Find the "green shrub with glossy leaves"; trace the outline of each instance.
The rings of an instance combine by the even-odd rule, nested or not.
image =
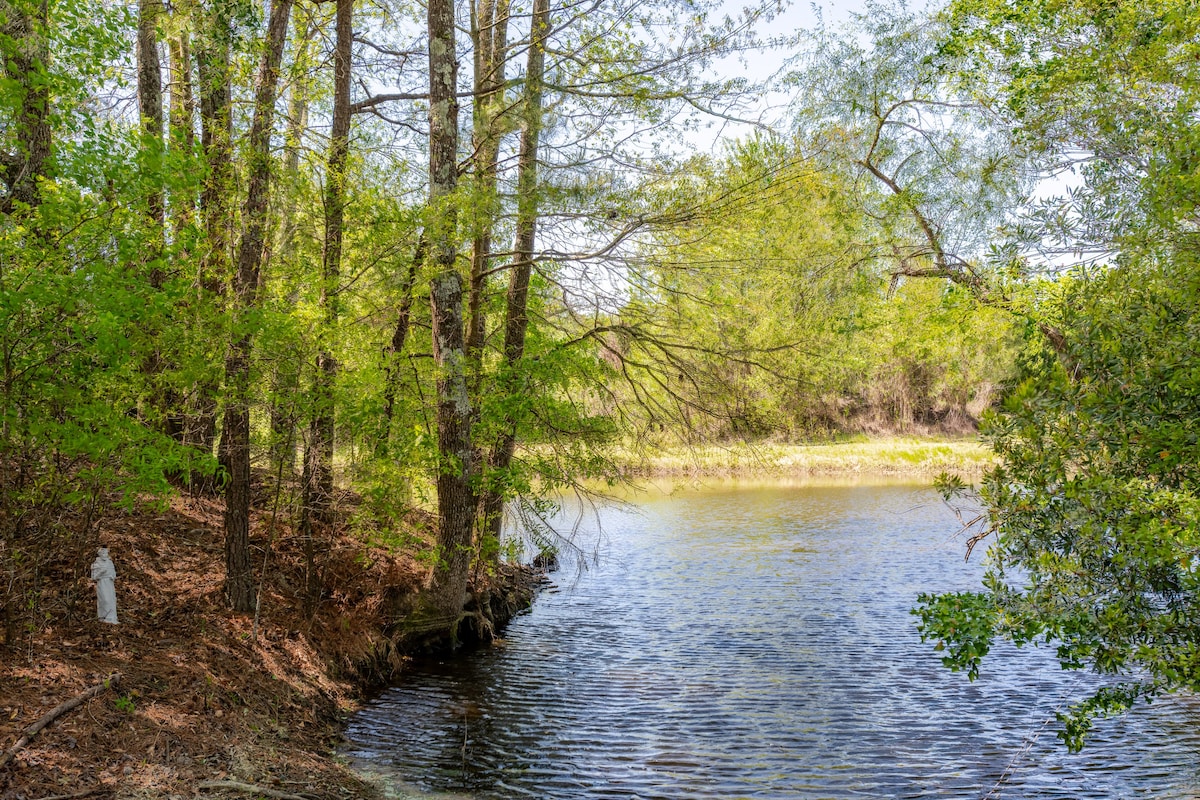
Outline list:
[[[1063,316],[1069,346],[1055,369],[1027,379],[986,422],[985,433],[1001,462],[984,480],[980,494],[988,510],[981,532],[993,535],[982,594],[922,595],[918,610],[923,637],[947,648],[946,665],[978,675],[980,660],[997,636],[1022,644],[1040,640],[1052,644],[1064,669],[1089,669],[1117,680],[1063,715],[1062,739],[1073,749],[1081,747],[1092,718],[1121,711],[1137,699],[1182,689],[1200,690],[1200,428],[1200,350],[1200,281],[1192,254],[1181,252],[1170,266],[1128,266],[1078,279],[1066,294]]]

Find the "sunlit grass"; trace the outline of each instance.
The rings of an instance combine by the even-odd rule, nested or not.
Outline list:
[[[994,458],[991,450],[973,438],[951,439],[932,439],[913,437],[888,437],[815,444],[785,444],[770,442],[737,442],[661,450],[638,459],[630,457],[629,470],[644,475],[845,475],[861,474],[906,475],[910,474],[931,475],[943,472],[978,474],[990,466]]]

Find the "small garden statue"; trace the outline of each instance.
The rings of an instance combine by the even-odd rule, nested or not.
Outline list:
[[[98,556],[92,565],[91,578],[96,584],[97,598],[97,613],[100,621],[112,624],[118,624],[114,581],[116,577],[115,566],[109,555],[107,548],[101,547],[98,551]]]

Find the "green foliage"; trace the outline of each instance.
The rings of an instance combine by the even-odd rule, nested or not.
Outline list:
[[[996,634],[998,615],[993,599],[988,594],[972,593],[937,595],[922,594],[917,598],[922,605],[918,610],[920,621],[918,625],[923,642],[936,639],[935,651],[947,651],[941,662],[953,671],[965,670],[973,682],[978,676],[981,659],[990,651]]]
[[[801,151],[847,184],[847,203],[856,213],[866,257],[886,263],[895,274],[933,276],[954,280],[986,300],[999,293],[990,254],[994,233],[1028,189],[1028,171],[1023,152],[996,126],[987,106],[963,90],[942,56],[947,29],[944,19],[885,2],[870,2],[846,29],[835,34],[821,29],[804,37],[806,47],[788,81],[794,88],[794,124]]]
[[[45,466],[45,454],[56,453],[68,459],[83,458],[93,471],[110,469],[109,480],[121,473],[127,495],[145,491],[162,492],[165,472],[212,468],[193,454],[179,448],[145,423],[150,409],[145,365],[158,344],[142,333],[159,328],[170,298],[153,293],[142,283],[143,267],[119,242],[140,236],[140,219],[120,206],[111,205],[66,183],[47,188],[36,217],[0,228],[0,259],[6,264],[0,279],[0,345],[5,353],[3,392],[0,402],[0,458],[35,458]]]
[[[535,280],[531,297],[531,315],[545,315],[550,325],[530,327],[524,356],[516,365],[497,364],[486,390],[479,394],[479,421],[475,430],[481,441],[494,441],[516,423],[515,433],[519,446],[512,462],[506,470],[488,469],[482,477],[482,485],[506,498],[547,496],[590,479],[610,477],[615,472],[605,450],[619,435],[610,407],[606,407],[605,385],[611,372],[594,337],[579,338],[580,328],[551,300],[550,287],[544,280]]]
[[[793,146],[756,138],[738,146],[721,162],[697,160],[680,182],[699,199],[700,213],[662,234],[644,300],[625,306],[621,318],[656,336],[651,345],[630,344],[640,364],[658,363],[662,346],[676,345],[669,368],[688,377],[671,383],[678,396],[661,398],[658,419],[693,439],[770,436],[800,438],[855,430],[898,431],[969,428],[1008,378],[1018,341],[1013,321],[1005,311],[978,304],[969,292],[940,280],[894,280],[874,255],[872,224],[864,221],[847,180],[798,154]],[[683,408],[671,415],[672,401]]]
[[[1198,186],[1194,175],[1196,83],[1200,66],[1200,14],[1193,0],[1147,0],[1102,4],[1068,1],[959,0],[951,4],[947,17],[949,28],[941,53],[958,65],[965,86],[1013,126],[1014,144],[1037,153],[1049,169],[1059,170],[1074,161],[1086,182],[1078,191],[1050,201],[1022,225],[1027,242],[1036,239],[1105,250],[1113,246],[1158,249],[1157,234],[1176,225],[1195,208]]]
[[[1200,586],[1200,446],[1193,423],[1200,415],[1200,368],[1191,345],[1200,333],[1200,287],[1191,258],[1181,253],[1177,264],[1166,267],[1136,265],[1078,278],[1067,293],[1063,321],[1070,341],[1062,363],[1052,373],[1028,378],[1007,397],[1001,410],[989,418],[984,431],[1001,462],[986,478],[980,493],[990,512],[984,526],[994,535],[985,582],[989,590],[970,605],[956,606],[958,596],[920,597],[923,636],[950,642],[952,666],[978,669],[970,654],[979,651],[980,620],[991,619],[989,635],[1004,635],[1020,644],[1040,637],[1055,643],[1061,666],[1132,678],[1121,690],[1106,689],[1072,710],[1064,737],[1070,747],[1079,747],[1093,716],[1121,710],[1129,698],[1200,686],[1196,597]]]
[[[1041,329],[1056,328],[1061,339],[1025,350],[1018,362],[1021,378],[983,429],[1000,459],[979,490],[986,512],[975,534],[991,542],[983,592],[973,607],[954,607],[955,595],[921,598],[922,635],[951,643],[957,666],[982,633],[971,625],[990,615],[990,637],[1053,643],[1064,669],[1091,669],[1116,681],[1061,715],[1063,740],[1071,750],[1081,747],[1094,718],[1122,711],[1138,699],[1200,686],[1196,597],[1200,584],[1200,445],[1194,430],[1200,414],[1200,368],[1194,356],[1200,316],[1193,167],[1182,151],[1195,137],[1197,16],[1194,3],[1150,0],[1118,4],[960,0],[951,6],[940,56],[955,64],[964,83],[1009,126],[1014,147],[1027,149],[1049,170],[1075,159],[1084,185],[1032,207],[1008,229],[1012,247],[1032,254],[1069,250],[1085,260],[1107,260],[1105,267],[1078,267],[1056,280],[1031,281],[1018,288],[1016,300]]]

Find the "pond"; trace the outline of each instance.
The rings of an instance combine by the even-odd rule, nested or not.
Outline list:
[[[980,555],[965,564],[954,518],[929,488],[893,484],[851,485],[827,484],[729,485],[639,496],[632,507],[605,507],[583,520],[575,539],[594,559],[581,574],[564,569],[530,613],[515,620],[500,644],[456,659],[418,663],[352,719],[345,754],[363,768],[387,774],[410,792],[452,792],[475,798],[806,798],[961,797],[1050,798],[1195,797],[1200,788],[1200,701],[1175,697],[1098,724],[1083,754],[1068,755],[1055,736],[1054,711],[1086,695],[1095,677],[1060,671],[1050,649],[997,649],[975,683],[942,667],[931,646],[920,642],[910,610],[919,592],[977,588]]]

